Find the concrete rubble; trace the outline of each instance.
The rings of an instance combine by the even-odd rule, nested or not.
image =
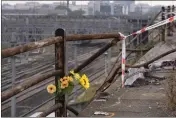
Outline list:
[[[152,70],[161,69],[173,69],[175,68],[175,64],[174,66],[175,62],[174,64],[168,64],[175,61],[169,60],[159,60],[161,61],[157,61],[155,62],[150,64],[149,66],[149,70],[145,69],[144,67],[138,68],[132,68],[128,69],[128,73],[129,72],[126,76],[125,86],[129,86],[133,85],[134,82],[139,79],[146,79],[144,76],[144,72],[152,72]]]
[[[125,82],[125,86],[130,85],[131,85],[138,79],[145,79],[143,73],[144,71],[145,73],[145,69],[142,67],[140,68],[132,68],[128,69],[129,72],[126,77],[127,78]]]

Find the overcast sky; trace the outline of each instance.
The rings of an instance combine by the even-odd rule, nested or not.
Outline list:
[[[176,5],[176,1],[174,0],[170,1],[135,1],[135,3],[146,3],[153,6],[156,5]],[[7,3],[13,5],[17,3],[24,3],[27,1],[2,1],[2,3]],[[59,2],[57,1],[37,1],[35,2],[50,4],[54,2]],[[89,2],[87,1],[77,1],[76,4],[86,4]],[[30,2],[29,0],[28,2]]]

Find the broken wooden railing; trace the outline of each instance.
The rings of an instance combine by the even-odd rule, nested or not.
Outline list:
[[[77,35],[65,36],[65,31],[62,29],[57,29],[55,33],[55,37],[36,42],[34,42],[24,45],[6,49],[1,51],[2,57],[2,58],[6,58],[12,56],[29,51],[51,45],[55,44],[55,66],[56,70],[45,74],[40,75],[42,76],[37,76],[16,86],[11,89],[4,92],[2,92],[1,96],[2,102],[8,99],[25,90],[51,77],[56,76],[56,78],[60,78],[64,76],[65,74],[64,65],[65,61],[64,63],[65,54],[64,56],[65,48],[65,41],[69,41],[86,40],[92,40],[103,39],[114,38],[114,39],[103,47],[88,59],[83,63],[73,70],[75,70],[75,72],[79,72],[81,70],[85,67],[102,54],[119,41],[120,41],[120,35],[117,33],[100,34],[82,35]],[[59,111],[57,108],[56,116],[66,116],[65,112],[67,107],[66,106],[64,96],[62,98],[57,99],[56,97],[56,104],[61,104],[62,107],[59,107]],[[61,111],[63,112],[58,112]]]
[[[120,35],[117,33],[100,34],[80,35],[76,35],[66,36],[65,31],[62,29],[57,29],[55,33],[55,37],[54,37],[36,42],[29,43],[25,45],[15,47],[6,49],[1,51],[2,58],[6,58],[12,56],[29,51],[47,46],[51,45],[55,45],[55,71],[50,72],[34,78],[30,78],[30,80],[26,81],[21,84],[16,86],[10,90],[8,90],[4,92],[2,92],[1,96],[2,102],[29,88],[51,77],[55,76],[55,80],[64,76],[65,74],[65,61],[64,63],[65,57],[65,42],[68,41],[89,40],[93,40],[108,39],[112,38],[114,39],[99,50],[84,62],[76,68],[75,67],[75,72],[78,72],[84,68],[102,54],[106,51],[111,47],[115,45],[119,40],[120,42]],[[65,96],[62,96],[62,98],[55,98],[55,105],[43,112],[40,116],[42,117],[46,116],[55,111],[56,118],[57,117],[66,116],[66,109],[67,109],[73,112],[77,115],[79,114],[75,111],[75,110],[68,106],[66,106]],[[117,58],[116,62],[110,72],[108,76],[102,85],[97,91],[95,95],[90,102],[94,99],[99,96],[101,92],[105,91],[112,83],[115,79],[114,79],[121,67],[121,65]],[[161,12],[160,11],[150,23],[149,25],[151,25],[156,18],[158,17]],[[138,35],[134,37],[130,43],[134,41],[140,35]]]

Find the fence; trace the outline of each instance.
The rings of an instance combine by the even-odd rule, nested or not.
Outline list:
[[[33,86],[38,84],[51,77],[55,77],[55,81],[57,81],[57,78],[61,78],[66,75],[68,75],[67,64],[65,61],[68,58],[66,54],[67,49],[66,48],[66,41],[90,40],[113,39],[104,46],[101,48],[81,64],[77,66],[73,71],[78,72],[82,70],[109,49],[117,44],[121,39],[120,34],[116,33],[99,34],[79,35],[75,35],[67,36],[64,30],[62,29],[57,29],[55,32],[55,37],[50,38],[43,40],[38,41],[19,46],[6,49],[5,49],[1,51],[2,57],[3,58],[12,57],[18,54],[23,53],[37,49],[48,46],[53,45],[55,46],[55,70],[51,71],[48,72],[27,80],[21,84],[17,85],[16,86],[12,85],[12,89],[2,92],[1,98],[3,102],[7,100],[12,97],[12,101],[13,101],[16,95],[28,89]],[[56,117],[67,116],[67,109],[73,112],[77,115],[79,114],[79,113],[69,106],[67,106],[66,100],[64,95],[59,98],[57,97],[51,99],[55,99],[55,105],[48,109],[40,115],[40,117],[45,116],[55,111],[56,115]],[[100,86],[96,92],[96,95],[89,101],[92,101],[95,97],[99,96],[101,92],[105,91],[111,84],[113,82],[116,75],[119,71],[121,67],[119,60],[120,53],[116,60],[114,65],[113,65],[111,70],[101,86]],[[166,29],[165,25],[162,31],[162,37],[161,37],[163,41],[166,40],[165,35]],[[156,16],[148,25],[151,25],[158,17],[161,13],[162,14],[162,16],[164,11],[160,11]],[[127,46],[129,46],[142,34],[138,34],[133,38]],[[147,34],[140,42],[135,48],[136,48],[142,44],[148,37],[148,35]],[[172,33],[174,31],[170,28],[174,26],[170,24],[167,31]],[[159,36],[160,36],[160,31],[159,34],[152,38],[154,39]],[[131,50],[131,51],[127,56],[131,55],[134,50]],[[152,30],[149,35],[153,33],[153,30]],[[162,20],[164,20],[163,17]]]

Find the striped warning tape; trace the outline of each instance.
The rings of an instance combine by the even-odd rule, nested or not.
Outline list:
[[[122,87],[124,87],[125,73],[125,61],[126,53],[126,49],[125,40],[122,40]],[[126,39],[127,37],[121,33],[119,31],[119,33],[121,37],[121,39]]]
[[[130,34],[131,35],[128,35],[126,36],[119,32],[122,42],[122,89],[124,87],[125,73],[125,63],[126,59],[125,61],[126,55],[126,50],[125,39],[130,36],[132,36],[143,33],[144,32],[155,28],[166,24],[174,21],[175,19],[176,21],[176,16],[173,16],[167,19],[152,25],[147,27],[142,28],[142,29]]]
[[[142,29],[135,32],[127,36],[126,37],[126,38],[133,35],[139,34],[144,32],[155,28],[166,24],[174,21],[175,19],[176,21],[176,16],[172,16],[174,17],[171,17],[167,19],[152,25],[147,27],[142,28]]]

